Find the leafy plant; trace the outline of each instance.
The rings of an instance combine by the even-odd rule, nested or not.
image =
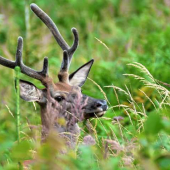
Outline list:
[[[15,87],[13,79],[14,76],[12,71],[0,66],[0,75],[1,79],[0,92],[0,169],[19,169],[18,162],[22,162],[30,160],[35,160],[31,163],[32,169],[109,169],[159,169],[166,170],[170,169],[170,139],[169,135],[170,131],[169,114],[170,107],[169,92],[169,86],[166,86],[160,82],[165,82],[170,84],[169,79],[170,48],[169,44],[170,30],[169,17],[170,13],[168,1],[155,0],[154,4],[151,0],[144,0],[139,2],[135,0],[124,1],[122,0],[110,0],[100,1],[88,0],[84,1],[72,0],[48,0],[48,4],[46,0],[10,1],[0,0],[0,21],[0,54],[6,58],[14,59],[16,43],[16,39],[20,34],[24,39],[24,63],[34,68],[40,68],[42,64],[42,58],[48,55],[50,66],[50,73],[52,77],[57,77],[56,73],[61,61],[62,51],[56,44],[50,34],[40,21],[35,17],[29,9],[29,4],[34,2],[43,8],[53,19],[71,46],[72,38],[70,28],[75,27],[79,30],[80,40],[79,48],[73,58],[72,69],[92,58],[96,60],[90,74],[90,77],[83,88],[83,93],[98,98],[107,98],[109,106],[108,110],[104,117],[96,119],[92,119],[81,123],[82,132],[75,150],[70,150],[65,154],[60,153],[61,148],[65,149],[64,142],[58,137],[50,135],[47,143],[41,145],[41,122],[39,112],[39,107],[34,103],[28,103],[21,100],[20,105],[20,143],[17,143],[16,136],[16,125],[15,121],[16,109],[16,102]],[[36,86],[43,88],[38,81],[33,80],[21,74],[22,79],[33,81]],[[84,144],[89,142],[89,145]]]

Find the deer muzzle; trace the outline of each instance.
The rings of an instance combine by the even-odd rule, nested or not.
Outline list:
[[[84,108],[84,115],[85,119],[87,119],[95,117],[102,117],[105,113],[108,107],[107,104],[106,100],[97,99],[91,98],[93,97],[85,96],[84,94],[84,98],[88,98],[87,103]]]

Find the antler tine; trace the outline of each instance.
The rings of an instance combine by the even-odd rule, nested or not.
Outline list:
[[[60,70],[60,72],[67,72],[68,70],[69,65],[69,61],[68,52],[65,50],[63,53],[63,59],[62,64]]]
[[[47,75],[48,77],[48,58],[44,58],[43,68],[42,71],[38,71],[40,72],[33,70],[35,69],[30,69],[32,68],[28,67],[25,65],[24,64],[22,60],[22,55],[23,41],[22,37],[19,37],[18,39],[18,43],[16,55],[16,66],[20,66],[21,70],[21,72],[33,78],[40,80],[42,83],[44,79]]]
[[[67,51],[65,50],[64,49],[63,56],[63,60],[61,66],[59,74],[58,72],[58,77],[60,82],[64,82],[68,83],[69,81],[69,76],[68,72],[69,66],[69,56]]]
[[[16,66],[20,66],[21,70],[21,72],[31,77],[39,80],[43,82],[43,79],[47,76],[48,70],[48,59],[46,58],[44,58],[44,62],[42,71],[38,72],[30,68],[25,65],[24,64],[22,60],[22,56],[23,44],[23,39],[24,38],[20,37],[18,38],[18,42],[16,54],[16,62],[15,60]]]
[[[41,72],[40,73],[45,76],[49,75],[48,74],[48,58],[46,57],[45,56],[43,64],[43,68]]]
[[[22,59],[22,55],[23,41],[22,37],[18,37],[18,41],[16,55],[16,61],[11,61],[2,57],[1,55],[0,58],[0,64],[6,67],[13,69],[17,66],[20,66],[21,64]]]
[[[56,40],[63,50],[68,50],[69,48],[69,46],[62,37],[58,29],[55,24],[52,20],[43,10],[39,8],[36,4],[32,3],[30,6],[32,10],[45,24],[50,30],[54,36]]]
[[[26,64],[25,66],[23,62],[22,61],[20,65],[21,71],[21,72],[29,76],[29,77],[33,77],[32,78],[40,80],[42,83],[46,83],[44,81],[45,77],[49,76],[48,75],[48,58],[44,58],[44,62],[42,71],[38,71],[40,72],[34,70],[34,69],[29,68],[31,67],[27,67]]]
[[[45,85],[44,78],[48,76],[48,58],[44,58],[44,62],[42,71],[38,72],[30,68],[25,65],[24,64],[22,60],[23,41],[23,39],[24,38],[20,37],[19,36],[18,41],[16,53],[16,59],[15,61],[11,61],[0,56],[0,64],[6,67],[14,69],[17,65],[18,66],[22,69],[21,70],[22,73],[27,75],[31,77],[39,80],[43,83],[44,83]]]
[[[79,41],[78,32],[76,28],[72,28],[71,30],[74,36],[74,41],[72,46],[68,51],[69,55],[69,59],[71,63],[72,56],[76,50],[78,46]]]
[[[18,41],[16,53],[16,61],[15,62],[16,66],[21,66],[22,61],[22,57],[23,43],[23,38],[22,37],[18,37]]]
[[[70,64],[72,57],[73,53],[74,53],[78,46],[78,40],[79,42],[78,34],[77,30],[74,28],[72,28],[72,31],[74,36],[74,40],[73,44],[71,48],[70,47],[63,38],[57,27],[50,17],[41,9],[35,4],[33,2],[30,6],[32,10],[45,24],[50,30],[52,33],[54,37],[60,46],[60,47],[64,50],[62,51],[67,50],[69,57],[69,64]]]

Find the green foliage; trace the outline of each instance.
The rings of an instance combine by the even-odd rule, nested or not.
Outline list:
[[[159,131],[160,133],[160,131],[163,127],[161,120],[161,116],[157,115],[159,114],[151,113],[148,118],[146,122],[145,123],[144,129],[145,135],[152,135],[153,137],[154,133],[156,135]]]
[[[115,169],[159,169],[166,170],[170,169],[170,114],[169,116],[170,106],[169,89],[161,86],[157,80],[170,83],[169,75],[170,53],[170,24],[169,22],[170,10],[168,1],[156,0],[154,2],[150,0],[144,0],[140,1],[134,0],[100,0],[96,1],[92,0],[81,1],[75,0],[34,0],[12,1],[0,0],[0,21],[0,55],[12,60],[14,60],[18,35],[24,37],[24,46],[23,59],[25,64],[35,69],[42,70],[42,61],[44,56],[49,56],[50,74],[57,82],[57,73],[60,67],[62,52],[49,31],[29,9],[29,4],[33,2],[38,4],[54,20],[63,36],[71,46],[73,39],[70,29],[75,26],[79,32],[80,42],[79,47],[73,58],[70,72],[72,72],[80,66],[92,58],[94,58],[95,62],[90,73],[89,77],[100,85],[104,91],[110,103],[109,108],[104,118],[89,120],[80,124],[81,128],[85,130],[81,133],[77,150],[72,150],[64,155],[60,154],[61,148],[66,149],[63,141],[58,136],[57,140],[50,136],[46,144],[40,145],[40,140],[41,124],[39,107],[35,108],[33,103],[28,103],[21,100],[20,114],[21,130],[20,135],[21,143],[17,143],[16,138],[16,126],[15,122],[16,108],[16,101],[14,81],[14,74],[12,70],[0,66],[0,76],[1,80],[0,93],[0,169],[6,170],[19,169],[18,162],[30,159],[36,160],[32,165],[33,169],[93,169],[91,170],[104,169],[108,170]],[[98,87],[88,79],[83,87],[83,93],[98,98],[104,98]],[[90,133],[95,138],[96,144],[93,146],[87,146],[82,144],[83,137]],[[33,82],[38,88],[44,88],[39,82],[24,75],[20,75],[21,79],[27,80]],[[117,120],[119,115],[124,119]],[[132,75],[126,76],[122,74],[130,74]]]
[[[19,143],[17,143],[11,148],[11,152],[10,155],[11,159],[17,162],[24,160],[26,160],[30,158],[31,158],[30,149],[31,151],[31,145],[29,141],[25,140],[24,142],[24,140]]]

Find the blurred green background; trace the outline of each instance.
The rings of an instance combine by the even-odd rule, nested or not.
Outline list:
[[[100,85],[106,94],[111,106],[121,103],[128,104],[128,97],[118,91],[119,103],[117,99],[113,88],[107,88],[103,86],[114,85],[124,89],[128,87],[136,102],[143,103],[147,112],[151,112],[155,110],[153,106],[145,100],[138,91],[138,89],[143,89],[147,95],[154,100],[156,94],[150,89],[146,89],[142,83],[122,74],[137,74],[136,69],[127,65],[129,63],[138,62],[144,65],[156,79],[170,84],[169,74],[170,56],[170,0],[77,0],[24,0],[14,0],[10,1],[4,0],[0,0],[0,55],[14,61],[18,36],[22,36],[24,40],[23,59],[25,64],[37,70],[41,70],[43,58],[48,55],[50,68],[50,74],[56,82],[62,58],[62,51],[56,42],[51,33],[46,27],[33,13],[28,6],[34,2],[39,6],[51,17],[58,27],[65,40],[71,45],[73,41],[73,37],[71,31],[72,26],[78,29],[79,35],[79,46],[73,58],[70,70],[70,73],[76,70],[77,68],[93,58],[95,61],[89,76],[92,79]],[[15,108],[14,71],[10,69],[0,66],[0,114],[1,130],[10,133],[15,132],[15,123],[11,123],[12,117],[9,112],[8,107],[14,115]],[[21,100],[21,114],[24,120],[26,117],[30,119],[31,124],[40,124],[39,107],[35,110],[33,103],[28,103]],[[98,98],[104,98],[98,87],[88,79],[83,87],[83,93]],[[119,109],[110,111],[105,116],[112,118],[115,116],[122,115],[123,111]],[[22,74],[21,78],[32,82],[38,87],[42,88],[41,83]],[[101,126],[98,133],[103,134]],[[16,137],[11,135],[12,138]]]

